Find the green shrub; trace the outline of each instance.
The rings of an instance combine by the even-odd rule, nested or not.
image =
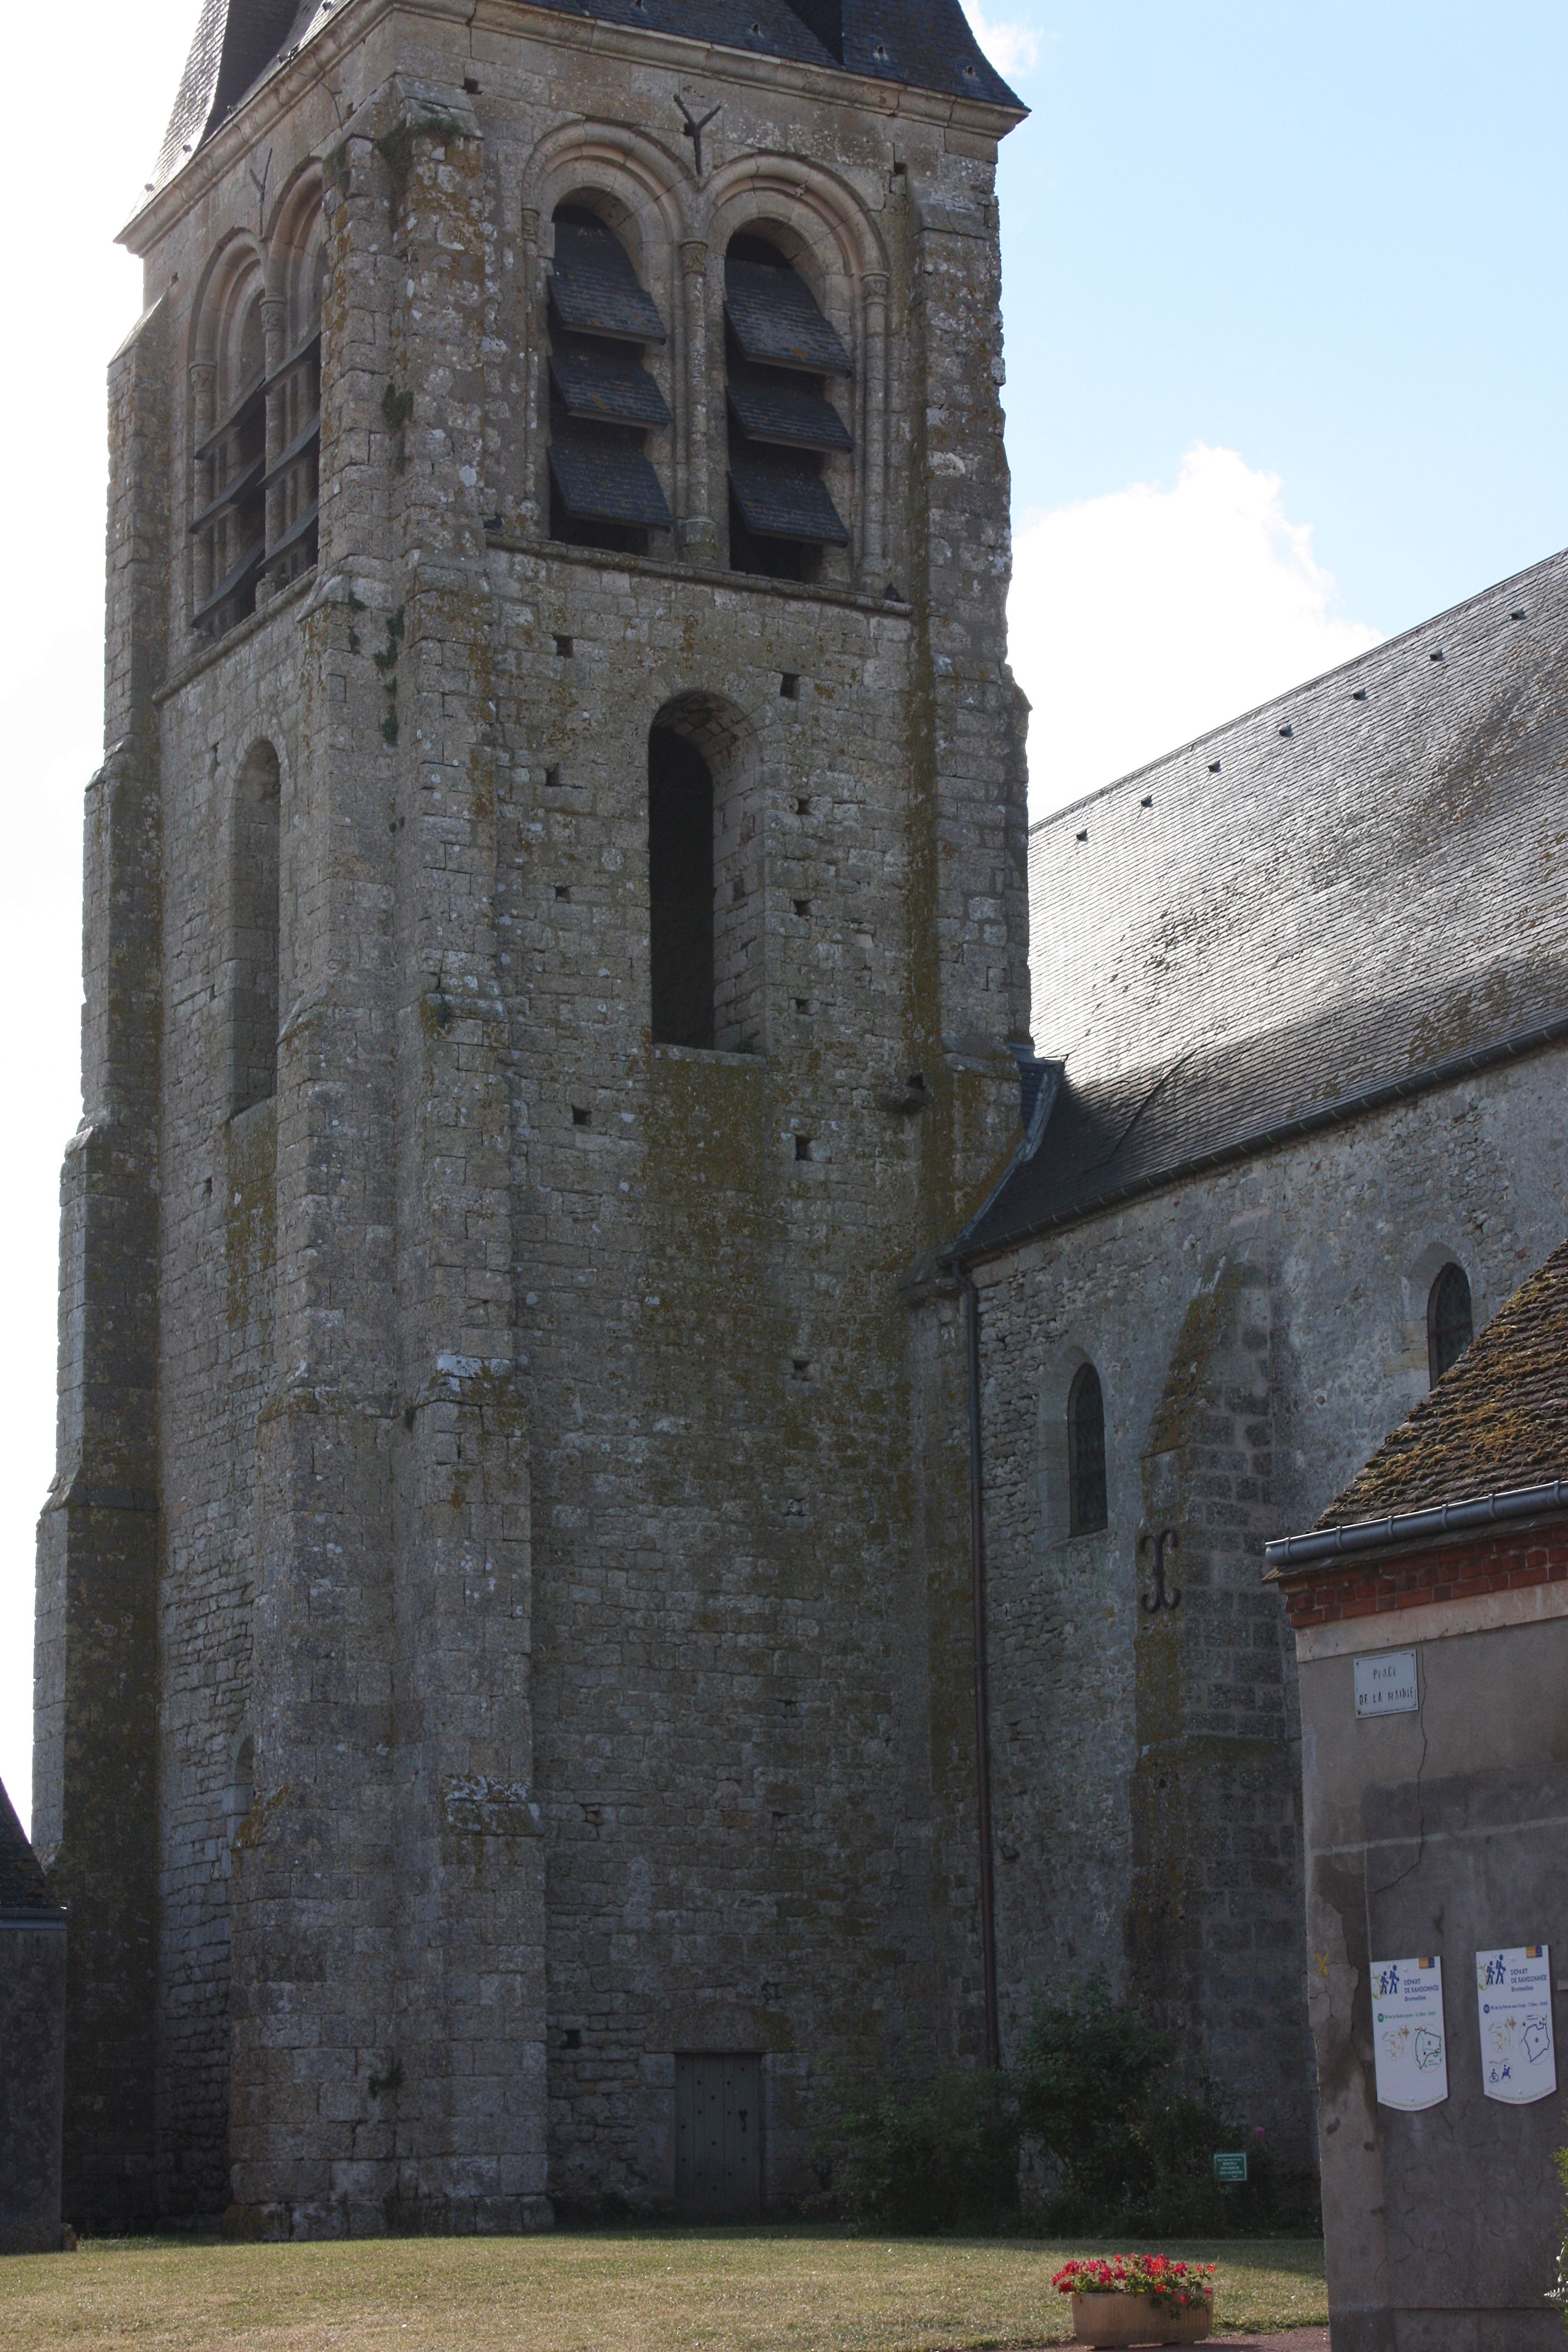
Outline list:
[[[1566,2235],[1558,2253],[1556,2283],[1554,2288],[1547,2292],[1546,2300],[1557,2305],[1568,2323],[1568,2237]],[[1568,2192],[1568,2147],[1554,2152],[1552,2160],[1564,2189]]]
[[[1039,2144],[1051,2179],[1042,2219],[1049,2228],[1212,2237],[1268,2227],[1278,2217],[1279,2195],[1271,2156],[1260,2131],[1247,2135],[1230,2114],[1223,2091],[1209,2082],[1185,2086],[1176,2077],[1177,2042],[1131,2008],[1111,2003],[1104,1979],[1096,1975],[1061,2001],[1037,2001],[1014,2078],[1021,2129]],[[1247,2148],[1248,2181],[1233,2188],[1215,2179],[1212,2160],[1217,2149]]]
[[[1049,2181],[1038,2224],[1095,2235],[1220,2236],[1314,2222],[1313,2184],[1279,2182],[1262,2131],[1245,2132],[1216,2085],[1180,2080],[1176,2040],[1130,2007],[1114,2005],[1103,1979],[1094,1976],[1059,2001],[1037,2000],[1015,2070],[1005,2076],[974,2071],[877,2076],[828,2069],[815,2104],[813,2160],[821,2189],[813,2206],[877,2231],[994,2231],[1018,2227],[1020,2143],[1026,2136],[1039,2145]],[[1247,2183],[1222,2186],[1214,2177],[1215,2152],[1244,2148],[1248,2156]]]
[[[994,2229],[1016,2213],[1019,2126],[1016,2107],[1001,2077],[979,2071],[939,2073],[925,2078],[866,2077],[830,2068],[816,2102],[813,2160],[823,2194],[813,2202],[865,2230],[923,2234]]]

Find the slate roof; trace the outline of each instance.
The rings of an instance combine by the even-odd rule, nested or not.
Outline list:
[[[1316,1525],[1327,1528],[1568,1480],[1568,1244],[1563,1244],[1505,1305],[1439,1382],[1379,1448],[1366,1466],[1328,1507]]]
[[[1247,1155],[1290,1132],[1325,1124],[1568,1031],[1568,552],[1562,553],[1147,766],[1033,828],[1029,840],[1034,1021],[1037,1052],[1062,1071],[1044,1131],[961,1240],[965,1257],[1077,1218],[1194,1168]]]
[[[1026,110],[975,43],[958,0],[532,0],[532,5],[556,13],[710,43],[721,47],[845,69],[875,79]],[[154,173],[154,186],[163,186],[274,64],[309,39],[334,12],[333,0],[205,0]]]
[[[45,1874],[24,1833],[4,1784],[0,1782],[0,1918],[34,1914],[46,1917],[59,1917],[62,1907],[51,1894]]]

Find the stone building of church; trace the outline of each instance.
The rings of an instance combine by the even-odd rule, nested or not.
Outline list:
[[[155,180],[131,228],[148,307],[112,367],[107,761],[89,791],[83,1120],[64,1172],[59,1459],[41,1525],[34,1839],[69,1908],[66,2211],[77,2221],[216,2211],[265,2232],[529,2227],[597,2200],[742,2215],[800,2193],[811,2082],[824,2062],[974,2063],[1009,2047],[1029,1991],[1096,1965],[1172,2016],[1296,2162],[1310,2156],[1291,1681],[1260,1545],[1305,1519],[1394,1420],[1440,1357],[1562,1232],[1559,563],[1037,829],[1026,851],[1021,706],[1004,662],[1007,543],[994,158],[1023,110],[941,0],[207,0]],[[990,1549],[990,1682],[975,1672],[975,1490]],[[1026,862],[1036,921],[1031,1049]]]

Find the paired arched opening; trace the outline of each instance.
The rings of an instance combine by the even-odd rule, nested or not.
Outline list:
[[[194,625],[216,635],[253,611],[266,555],[267,432],[264,278],[258,260],[237,268],[216,303],[209,358],[195,373],[197,407],[194,451],[194,516],[190,526],[194,554]]]
[[[294,192],[269,250],[237,238],[217,263],[196,323],[192,360],[192,625],[205,634],[217,636],[256,610],[265,583],[281,586],[317,562],[324,253],[320,234],[319,189],[312,180]]]
[[[279,758],[269,742],[255,743],[240,767],[234,793],[231,833],[228,983],[228,1112],[232,1118],[276,1094],[279,1013],[280,775]]]
[[[1468,1279],[1461,1266],[1450,1261],[1438,1271],[1428,1294],[1426,1318],[1429,1379],[1434,1386],[1465,1352],[1474,1337],[1473,1302]]]
[[[720,698],[692,693],[665,705],[649,730],[647,768],[650,1009],[653,1042],[704,1049],[754,1049],[761,1027],[763,965],[762,827],[758,803],[759,764],[753,734],[739,711]]]
[[[789,255],[786,233],[763,223],[731,236],[725,257],[726,391],[728,410],[730,568],[738,571],[800,581],[814,577],[825,547],[848,545],[848,533],[822,475],[825,457],[847,456],[853,447],[852,436],[826,395],[827,382],[851,378],[854,363]]]
[[[669,406],[643,362],[647,347],[666,342],[666,324],[613,226],[587,203],[578,198],[558,204],[553,214],[554,254],[547,285],[549,339],[546,359],[550,422],[550,536],[561,542],[645,553],[650,532],[672,530],[673,519],[646,447],[647,434],[671,425]]]

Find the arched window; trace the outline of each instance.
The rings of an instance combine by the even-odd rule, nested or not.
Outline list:
[[[669,727],[656,725],[650,732],[648,766],[651,1029],[654,1041],[708,1049],[714,1045],[714,796],[711,772],[698,748]]]
[[[554,257],[549,279],[550,535],[560,541],[633,552],[646,551],[648,530],[672,530],[672,516],[645,446],[647,432],[669,426],[671,417],[662,394],[641,362],[644,347],[666,341],[665,323],[616,235],[593,211],[567,202],[554,213]]]
[[[279,767],[273,746],[264,740],[254,745],[242,765],[236,788],[232,828],[228,990],[228,1107],[231,1117],[276,1095],[279,1013]]]
[[[809,579],[824,545],[847,546],[849,536],[821,476],[822,456],[852,448],[851,435],[824,393],[824,378],[851,376],[852,363],[843,343],[798,273],[770,237],[748,232],[731,238],[724,267],[730,459],[730,565],[734,570],[784,578]]]
[[[300,253],[289,295],[285,350],[268,375],[268,389],[267,553],[263,572],[277,585],[282,585],[310,568],[317,559],[321,379],[322,300],[325,254],[319,246]]]
[[[1467,1349],[1474,1335],[1472,1302],[1468,1280],[1460,1265],[1451,1263],[1441,1269],[1429,1292],[1427,1313],[1429,1369],[1431,1383],[1435,1385]]]
[[[1067,1416],[1070,1534],[1077,1535],[1103,1530],[1108,1523],[1105,1431],[1102,1385],[1093,1365],[1085,1363],[1075,1376],[1068,1394]]]
[[[198,555],[194,624],[216,636],[253,611],[266,557],[267,390],[260,276],[254,269],[233,300],[219,329],[215,357],[213,424],[195,446],[196,510],[190,527]]]

